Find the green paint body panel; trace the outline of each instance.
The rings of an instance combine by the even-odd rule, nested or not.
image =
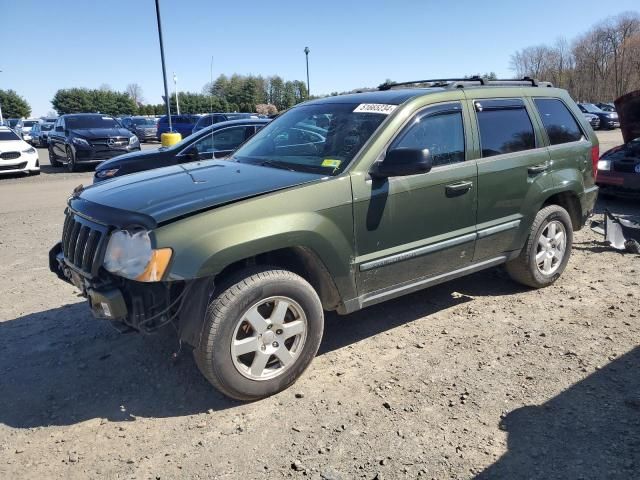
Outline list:
[[[342,301],[341,312],[348,312],[410,291],[418,286],[430,284],[500,263],[517,254],[523,246],[535,215],[549,198],[559,193],[572,195],[579,202],[582,221],[593,208],[598,192],[594,184],[591,151],[598,142],[591,128],[565,91],[552,88],[514,87],[481,87],[477,88],[412,90],[384,121],[342,174],[336,177],[323,178],[232,202],[172,221],[165,221],[152,232],[155,247],[172,247],[173,255],[165,281],[215,276],[236,262],[279,249],[302,246],[314,252],[332,277]],[[429,106],[456,101],[461,105],[465,132],[466,162],[433,168],[429,173],[383,180],[372,179],[369,173],[374,162],[382,160],[388,146],[413,116]],[[518,98],[523,100],[533,124],[536,137],[536,149],[482,159],[474,99]],[[567,105],[587,136],[581,141],[551,147],[532,97],[557,97]],[[446,186],[461,181],[472,183],[469,193],[451,198],[446,195]],[[545,172],[533,176],[527,169],[542,164],[549,165]],[[368,103],[376,100],[375,92],[364,94]],[[378,92],[389,97],[394,93]]]

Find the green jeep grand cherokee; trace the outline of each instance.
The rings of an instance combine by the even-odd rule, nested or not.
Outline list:
[[[431,82],[427,88],[382,87],[379,91],[318,99],[294,107],[265,127],[226,160],[195,162],[125,176],[75,191],[68,201],[61,241],[50,252],[50,270],[81,289],[96,316],[148,333],[173,322],[182,340],[193,346],[196,363],[209,382],[230,397],[246,400],[262,398],[287,388],[304,372],[319,348],[323,332],[323,311],[345,313],[502,263],[514,280],[535,288],[547,286],[559,278],[569,259],[574,231],[582,227],[595,204],[594,164],[598,158],[598,139],[567,92],[533,80],[517,82],[476,80]]]

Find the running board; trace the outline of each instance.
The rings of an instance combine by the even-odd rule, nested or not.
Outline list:
[[[429,287],[454,279],[464,276],[489,268],[499,265],[507,261],[508,256],[500,256],[469,265],[463,268],[431,277],[422,278],[418,280],[395,286],[383,290],[379,290],[362,296],[357,299],[360,308],[366,307]]]

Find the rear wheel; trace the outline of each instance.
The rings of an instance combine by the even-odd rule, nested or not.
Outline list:
[[[545,287],[555,282],[560,276],[565,268],[570,256],[573,237],[573,232],[571,218],[565,209],[557,205],[550,205],[539,211],[535,218],[525,245],[519,256],[506,264],[506,268],[511,278],[520,283],[535,288]]]
[[[208,308],[200,346],[194,350],[195,360],[200,370],[210,383],[227,396],[240,400],[254,400],[266,397],[286,389],[299,378],[315,356],[322,337],[324,321],[322,305],[316,293],[309,283],[299,276],[289,271],[272,269],[259,269],[246,272],[235,279],[212,300]]]
[[[49,145],[48,148],[49,158],[49,162],[52,167],[59,167],[61,166],[61,162],[59,162],[53,150],[51,145]]]

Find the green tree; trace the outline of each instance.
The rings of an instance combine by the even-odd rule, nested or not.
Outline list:
[[[10,90],[0,90],[0,106],[4,118],[17,118],[28,117],[31,113],[31,108],[25,99],[19,95],[14,90],[8,89]]]
[[[62,89],[57,91],[51,103],[58,114],[98,112],[110,115],[131,114],[135,113],[137,108],[135,103],[127,93],[112,91],[104,89],[93,90],[78,88],[71,89]]]

